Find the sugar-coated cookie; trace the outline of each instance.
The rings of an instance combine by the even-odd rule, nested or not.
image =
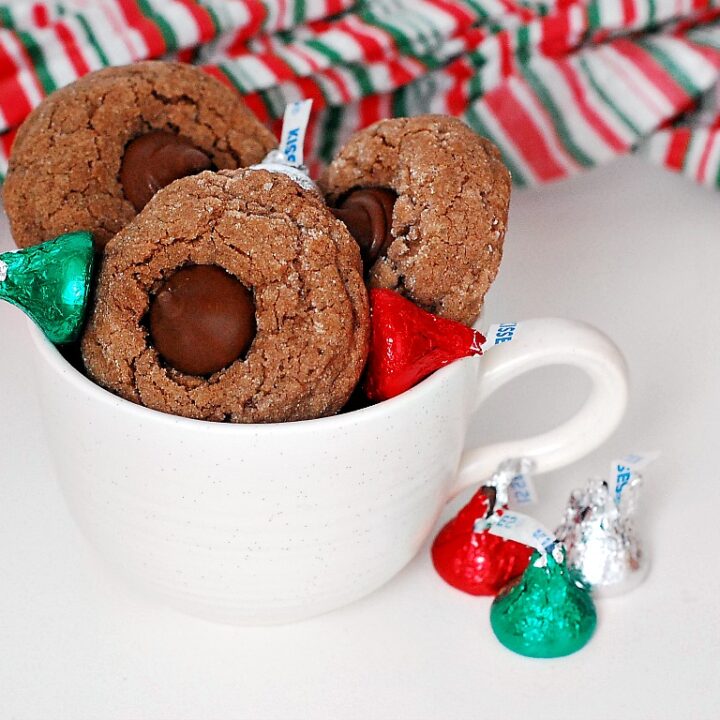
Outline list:
[[[331,206],[356,212],[360,205],[374,203],[377,207],[372,217],[375,234],[365,243],[372,246],[367,271],[370,286],[388,288],[402,293],[425,309],[446,318],[472,324],[480,313],[484,297],[498,270],[506,227],[511,186],[510,175],[494,145],[474,132],[460,120],[448,116],[426,115],[417,117],[382,120],[352,136],[323,174],[320,184]],[[388,197],[357,196],[357,190],[383,188],[396,194],[387,240],[382,240],[382,224]]]
[[[206,172],[179,180],[157,193],[145,208],[106,245],[94,305],[82,343],[82,355],[88,375],[102,386],[127,399],[157,410],[198,419],[239,422],[278,422],[313,418],[335,413],[344,406],[360,378],[369,348],[369,308],[359,251],[344,225],[332,216],[318,193],[303,189],[286,176],[262,170]]]
[[[90,230],[100,248],[134,216],[156,190],[175,179],[207,169],[233,169],[257,163],[277,144],[273,135],[253,115],[234,92],[193,65],[152,61],[96,71],[51,94],[31,113],[22,126],[13,145],[4,192],[4,200],[15,242],[23,248],[72,230]]]

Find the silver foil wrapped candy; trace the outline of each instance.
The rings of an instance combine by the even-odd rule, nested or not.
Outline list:
[[[640,474],[632,473],[624,483],[619,494],[606,481],[594,478],[590,480],[585,488],[574,490],[569,499],[563,523],[556,529],[557,538],[565,545],[567,564],[580,572],[584,578],[592,587],[594,594],[604,596],[621,594],[633,589],[644,580],[650,565],[634,528],[634,522],[642,480]]]

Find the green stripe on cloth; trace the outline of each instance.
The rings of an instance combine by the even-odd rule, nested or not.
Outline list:
[[[14,29],[14,22],[10,10],[6,7],[0,7],[0,26],[9,29]]]
[[[364,97],[372,94],[376,91],[374,85],[366,68],[360,65],[354,64],[347,67],[347,69],[353,76],[361,90],[361,96]]]
[[[610,109],[634,134],[638,139],[642,136],[641,132],[627,116],[619,108],[608,94],[604,91],[595,78],[585,58],[579,55],[578,60],[581,69],[585,74],[591,86],[602,100]]]
[[[305,41],[305,45],[315,50],[329,59],[332,64],[341,65],[345,59],[335,50],[321,41],[316,39],[310,39]]]
[[[551,117],[556,133],[564,147],[581,166],[591,167],[596,164],[575,142],[563,116],[564,114],[557,106],[550,92],[540,79],[538,75],[533,72],[529,65],[525,65],[521,68],[525,77],[543,106]]]
[[[407,100],[408,86],[403,86],[393,93],[391,98],[392,112],[393,116],[400,117],[407,116],[408,112],[408,105]]]
[[[110,62],[102,47],[97,40],[89,24],[83,15],[78,14],[77,19],[84,31],[88,40],[98,55],[103,66],[109,66]]]
[[[656,4],[655,0],[647,0],[648,10],[648,21],[651,23],[655,21],[656,17]]]
[[[179,46],[177,37],[171,26],[161,14],[156,12],[147,0],[137,0],[138,5],[146,17],[157,26],[165,42],[167,51],[177,50]]]
[[[465,0],[465,2],[477,15],[481,23],[482,22],[489,17],[489,13],[487,9],[477,0]]]
[[[50,74],[47,65],[46,59],[41,48],[30,33],[22,31],[16,33],[24,46],[34,66],[34,70],[46,94],[48,94],[55,90],[57,86]]]
[[[242,94],[248,91],[242,86],[242,84],[238,79],[235,74],[225,63],[218,65],[218,68],[222,73],[228,80],[238,93]]]
[[[413,52],[410,41],[406,35],[400,32],[392,25],[384,22],[364,4],[359,10],[358,14],[361,19],[368,24],[373,25],[382,30],[392,37],[396,45],[401,52],[412,54]]]
[[[337,138],[337,132],[341,125],[344,112],[343,107],[331,106],[324,111],[320,145],[317,149],[317,154],[323,162],[329,163],[333,158],[335,154],[335,145]]]
[[[520,64],[529,62],[532,51],[530,39],[529,27],[527,25],[523,25],[518,30],[516,34],[516,41],[517,45],[516,52],[516,56]]]
[[[602,26],[602,22],[600,8],[600,4],[597,0],[593,0],[587,7],[587,15],[589,28],[594,30],[598,29]]]
[[[689,95],[694,96],[699,95],[703,90],[694,83],[692,79],[678,63],[668,53],[657,46],[650,40],[637,39],[635,42],[652,56],[673,78]]]
[[[207,12],[214,27],[214,38],[223,31],[223,26],[218,16],[216,10],[209,4],[205,4],[207,5],[202,5]]]
[[[473,106],[470,106],[464,115],[469,126],[479,134],[490,140],[496,145],[503,155],[503,161],[510,171],[514,183],[519,186],[525,186],[528,184],[526,179],[518,167],[507,155],[503,150],[503,146],[493,135],[489,130],[476,111]]]
[[[300,25],[305,21],[306,17],[306,5],[305,0],[295,0],[294,4],[293,13],[293,17],[294,25]]]

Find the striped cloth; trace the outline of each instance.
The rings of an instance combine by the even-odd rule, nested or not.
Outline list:
[[[201,64],[206,71],[239,91],[260,118],[276,126],[288,101],[313,97],[316,109],[309,130],[310,165],[313,172],[330,159],[353,131],[386,116],[431,112],[455,114],[499,146],[517,184],[528,185],[564,178],[633,150],[704,185],[720,186],[720,94],[716,91],[720,69],[720,0],[283,0],[70,0],[59,2],[0,1],[0,175],[5,172],[14,133],[24,118],[49,92],[96,68],[161,57]]]

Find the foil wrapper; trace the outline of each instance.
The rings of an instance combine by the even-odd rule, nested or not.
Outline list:
[[[94,253],[91,234],[87,232],[71,232],[36,246],[0,255],[0,298],[22,309],[41,329],[52,343],[61,344],[73,341],[79,335],[87,308],[91,284]]]
[[[484,483],[457,515],[442,528],[432,545],[431,556],[436,571],[450,585],[464,592],[474,595],[494,595],[511,580],[521,574],[527,566],[532,550],[527,545],[500,537],[488,532],[491,519],[497,511],[507,508],[511,486],[515,478],[528,475],[534,464],[529,459],[511,459],[502,463],[495,474]]]
[[[620,594],[634,589],[645,577],[650,566],[634,527],[634,521],[642,479],[639,474],[634,474],[624,487],[618,501],[606,481],[594,478],[590,480],[585,488],[574,490],[570,495],[563,522],[557,529],[556,534],[566,547],[568,564],[577,570],[592,587],[595,595],[604,596]]]
[[[575,570],[567,565],[562,548],[557,544],[552,552],[546,553],[535,551],[526,570],[521,577],[512,582],[499,593],[491,607],[490,618],[492,630],[500,642],[512,651],[525,656],[539,658],[553,658],[568,655],[581,649],[593,635],[597,622],[597,616],[590,589]]]
[[[437,370],[459,359],[482,354],[482,345],[485,339],[481,333],[458,322],[429,313],[395,291],[383,288],[371,288],[369,292],[371,315],[371,337],[369,353],[362,388],[366,396],[373,401],[383,401],[401,394]]]
[[[248,167],[247,170],[263,170],[286,175],[302,188],[320,194],[319,188],[309,176],[307,168],[303,165],[297,166],[289,162],[282,151],[277,149],[272,151],[259,163]]]

